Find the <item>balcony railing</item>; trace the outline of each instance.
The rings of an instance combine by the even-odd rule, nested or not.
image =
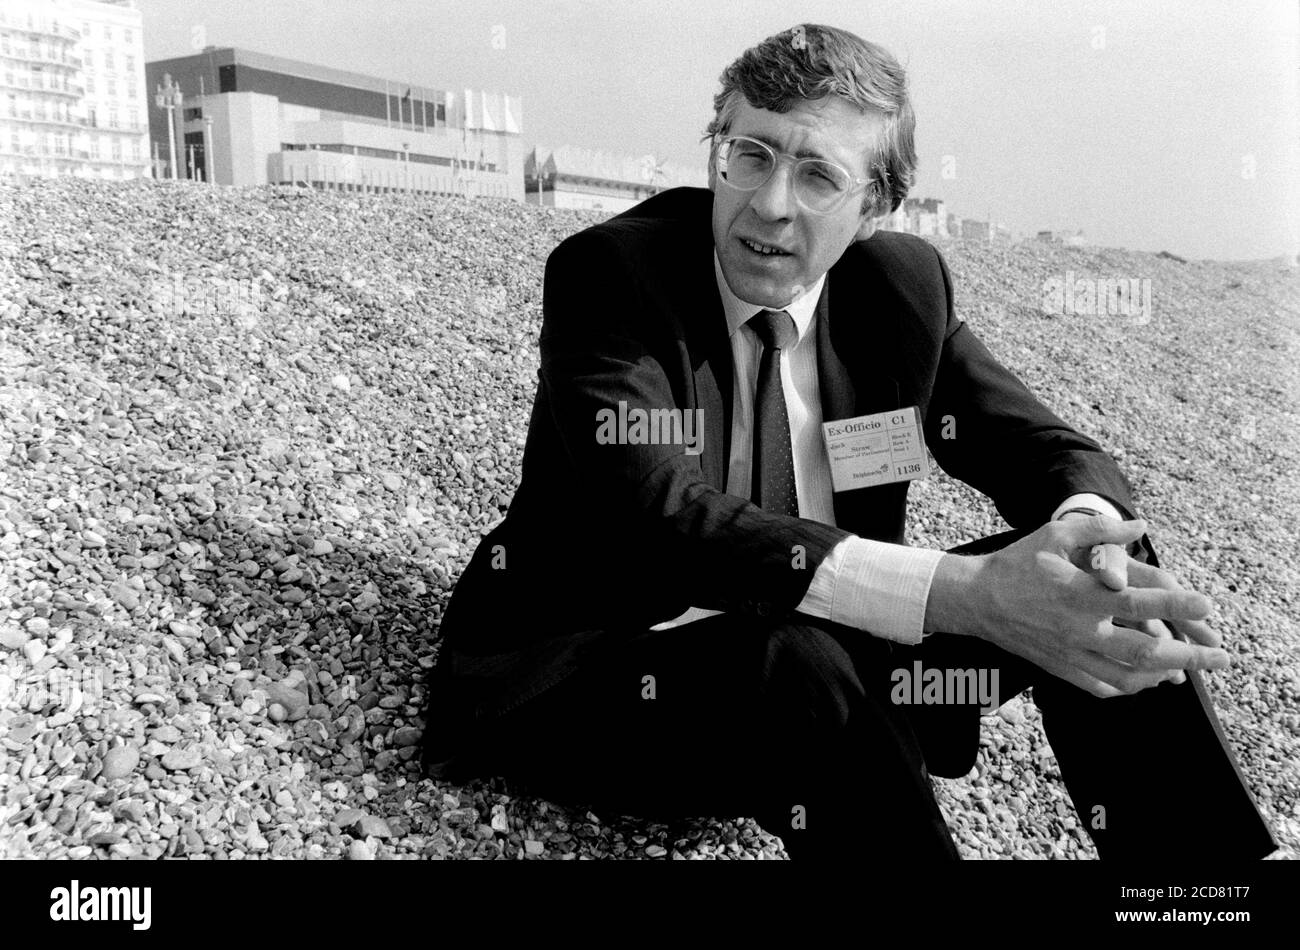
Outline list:
[[[0,12],[0,25],[13,31],[43,38],[53,36],[64,38],[74,41],[80,40],[82,35],[79,30],[57,22],[53,22],[44,27],[35,26],[26,19],[4,12]]]
[[[28,110],[0,113],[0,121],[7,119],[46,125],[58,125],[129,134],[144,134],[148,129],[147,124],[119,122],[115,124],[96,122],[92,122],[88,117],[70,116],[66,119],[49,118]]]
[[[69,82],[39,81],[30,77],[19,76],[6,79],[0,76],[0,88],[11,88],[47,92],[79,98],[83,96],[85,92],[84,87]]]
[[[42,146],[21,146],[16,149],[11,144],[7,145],[0,143],[0,155],[36,158],[41,160],[66,162],[75,161],[115,165],[140,166],[148,164],[146,158],[118,157],[96,155],[85,149],[68,148],[63,150],[55,149],[47,149]]]
[[[14,120],[47,126],[58,126],[76,128],[92,127],[87,119],[79,117],[71,116],[65,119],[57,118],[51,118],[28,111],[17,111],[4,114],[0,114],[0,120]]]
[[[14,48],[9,52],[0,52],[0,59],[5,59],[66,67],[70,69],[80,69],[83,64],[82,58],[74,55],[61,54],[25,48]]]

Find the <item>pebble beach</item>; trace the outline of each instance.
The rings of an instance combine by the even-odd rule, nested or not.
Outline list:
[[[602,216],[485,199],[360,195],[281,187],[221,188],[161,181],[93,182],[73,178],[0,183],[0,585],[0,856],[11,858],[783,860],[778,833],[731,814],[661,824],[520,795],[499,777],[456,786],[424,777],[419,766],[427,671],[436,663],[440,615],[477,542],[504,517],[515,489],[536,381],[544,262],[556,244]],[[1163,565],[1210,598],[1234,664],[1206,681],[1247,780],[1288,859],[1300,848],[1300,399],[1300,285],[1295,261],[1191,262],[1139,251],[935,238],[952,271],[959,315],[1057,414],[1107,448],[1125,469]],[[963,858],[1089,859],[1097,856],[1070,803],[1031,696],[1018,697],[983,719],[979,762],[966,778],[934,781]],[[1006,528],[989,501],[938,471],[911,491],[909,543],[947,548]],[[1113,313],[1097,302],[1054,305],[1046,288],[1079,278],[1143,281],[1150,308]]]

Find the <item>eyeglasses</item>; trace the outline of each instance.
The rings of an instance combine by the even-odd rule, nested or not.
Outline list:
[[[815,158],[799,158],[776,150],[764,142],[744,136],[730,136],[721,139],[716,152],[715,165],[718,177],[728,185],[740,191],[754,191],[766,184],[775,172],[781,158],[789,159],[794,165],[793,183],[795,198],[804,209],[816,214],[829,214],[839,209],[850,195],[864,185],[871,187],[880,185],[877,180],[855,177],[840,164]]]

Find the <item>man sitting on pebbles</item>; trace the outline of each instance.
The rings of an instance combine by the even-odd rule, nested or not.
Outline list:
[[[758,43],[724,70],[710,125],[709,189],[675,188],[563,241],[546,263],[539,384],[517,493],[504,522],[480,543],[445,612],[440,660],[433,673],[424,759],[436,777],[506,776],[551,799],[647,817],[750,814],[797,859],[878,852],[889,860],[957,858],[929,778],[967,774],[978,754],[980,713],[1031,687],[1070,796],[1101,857],[1263,857],[1277,846],[1239,773],[1199,676],[1230,662],[1207,618],[1211,602],[1159,568],[1126,480],[1108,454],[1041,405],[955,315],[948,267],[928,241],[875,228],[907,195],[917,163],[905,73],[890,53],[845,31],[807,23]],[[948,552],[904,545],[907,483],[928,473],[926,448],[942,469],[990,497],[1013,530]]]

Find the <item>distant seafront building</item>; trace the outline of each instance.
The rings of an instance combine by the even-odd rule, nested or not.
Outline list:
[[[28,177],[72,176],[117,179],[147,177],[150,172],[146,118],[149,103],[146,97],[141,14],[134,0],[0,0],[0,149],[0,174]]]
[[[1044,230],[1037,232],[1036,239],[1041,242],[1059,244],[1070,246],[1085,246],[1089,243],[1085,238],[1081,229],[1058,231]]]
[[[183,114],[176,117],[177,152],[182,177],[207,178],[218,184],[242,186],[282,183],[351,191],[384,192],[399,191],[490,196],[523,200],[522,104],[520,98],[472,90],[422,86],[417,83],[349,72],[232,47],[208,47],[192,55],[148,62],[144,68],[151,91],[168,74],[184,95]],[[167,116],[162,109],[150,110],[150,133],[163,159],[167,157]]]
[[[906,198],[899,208],[887,215],[881,227],[885,229],[924,236],[948,237],[987,242],[1010,243],[1018,239],[1011,229],[1005,225],[989,220],[962,218],[948,210],[945,201],[938,199]]]
[[[923,236],[947,237],[986,242],[1011,243],[1017,239],[1009,227],[992,221],[964,218],[947,211],[945,202],[937,199],[917,199],[907,198],[899,208],[887,215],[881,227],[886,230],[898,231]]]
[[[553,149],[538,147],[530,151],[525,158],[523,179],[525,199],[528,203],[559,208],[620,212],[632,207],[651,195],[668,188],[683,186],[707,187],[707,176],[703,169],[698,171],[668,162],[659,162],[652,156],[635,158],[593,150],[565,146]]]
[[[946,205],[941,199],[922,199],[906,198],[902,207],[907,216],[910,233],[926,236],[949,237]]]

